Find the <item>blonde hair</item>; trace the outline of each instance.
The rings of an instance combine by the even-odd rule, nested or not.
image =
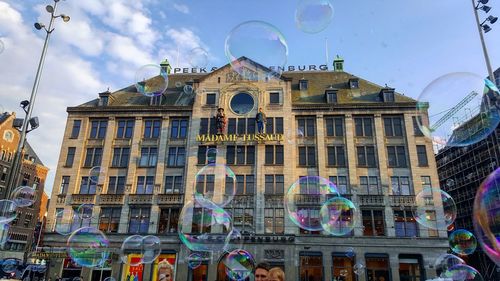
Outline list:
[[[277,267],[275,267],[269,270],[269,277],[275,277],[279,279],[281,281],[285,281],[285,276],[284,272],[281,268]]]

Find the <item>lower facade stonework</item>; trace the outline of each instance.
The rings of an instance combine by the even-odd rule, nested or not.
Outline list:
[[[285,273],[286,280],[311,281],[393,281],[403,280],[415,281],[431,279],[437,276],[433,265],[438,256],[447,252],[447,239],[421,239],[417,238],[397,239],[374,237],[369,240],[350,238],[337,239],[330,245],[323,243],[314,243],[314,237],[306,243],[297,238],[294,242],[276,243],[246,243],[241,248],[252,254],[256,263],[267,262],[273,267],[281,267]],[[60,257],[48,260],[48,269],[47,274],[54,280],[57,275],[68,281],[80,276],[86,281],[103,280],[111,275],[115,280],[130,281],[221,281],[229,280],[226,276],[222,253],[203,254],[198,266],[193,269],[188,266],[187,259],[189,252],[187,248],[180,244],[162,244],[162,250],[160,256],[152,263],[133,266],[122,263],[119,255],[120,247],[115,245],[110,248],[112,255],[102,268],[95,269],[78,267],[69,257],[64,258]],[[138,255],[128,255],[128,261],[133,264],[142,257]],[[64,244],[56,243],[55,249],[64,250]],[[357,267],[363,265],[361,269]]]

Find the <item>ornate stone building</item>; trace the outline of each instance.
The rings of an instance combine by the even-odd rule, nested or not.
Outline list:
[[[242,247],[252,253],[257,261],[267,261],[284,269],[288,280],[425,280],[436,275],[432,266],[436,258],[447,251],[448,245],[446,229],[434,230],[419,226],[412,217],[416,195],[423,187],[439,185],[431,142],[422,135],[417,126],[416,101],[403,95],[388,87],[382,87],[343,71],[343,60],[337,59],[334,63],[336,70],[287,71],[279,78],[244,79],[228,65],[208,73],[196,74],[169,74],[169,88],[159,97],[151,98],[138,94],[133,85],[113,93],[107,92],[99,94],[99,98],[78,106],[68,108],[68,117],[49,208],[44,250],[51,253],[50,275],[68,277],[83,275],[85,280],[98,280],[110,275],[121,281],[136,275],[141,280],[157,280],[158,261],[166,260],[175,266],[175,280],[225,280],[224,267],[217,256],[208,256],[197,269],[190,269],[186,263],[187,250],[178,237],[179,215],[184,204],[192,198],[197,172],[208,163],[206,152],[211,148],[217,148],[216,163],[226,164],[236,174],[237,196],[224,208],[232,215],[234,226],[242,231]],[[289,219],[283,204],[285,191],[302,176],[319,176],[333,181],[342,195],[352,200],[357,207],[355,231],[342,237],[299,229]],[[91,219],[78,222],[78,226],[89,225],[101,229],[111,241],[113,255],[104,269],[79,268],[65,256],[66,237],[50,231],[63,221],[62,210],[73,210],[82,204],[94,204]],[[156,263],[133,267],[120,263],[117,254],[123,240],[134,233],[158,235],[162,242],[162,254]],[[214,116],[218,107],[224,108],[227,116],[226,138],[217,138]],[[267,114],[266,133],[262,139],[256,137],[255,115],[260,107]],[[223,187],[206,176],[198,189],[222,192]],[[257,71],[254,78],[268,70],[243,57],[240,62]],[[89,181],[90,169],[98,165],[102,171],[96,183]],[[440,203],[435,200],[436,211],[428,216],[430,220],[442,221]],[[365,264],[366,269],[357,276],[352,267],[357,263]],[[186,91],[184,85],[193,86],[194,92]]]

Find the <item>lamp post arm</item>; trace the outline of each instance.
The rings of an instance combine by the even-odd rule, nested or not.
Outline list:
[[[483,51],[484,56],[486,63],[487,68],[489,77],[489,80],[494,82],[495,80],[490,61],[485,42],[483,32],[481,28],[481,24],[479,18],[478,12],[475,4],[475,0],[471,0],[472,2],[474,12],[477,26]]]

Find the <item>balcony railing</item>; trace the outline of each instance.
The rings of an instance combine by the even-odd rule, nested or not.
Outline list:
[[[75,205],[86,204],[95,204],[95,194],[72,194],[72,197],[71,204]]]
[[[179,204],[183,204],[184,195],[182,194],[175,194],[171,193],[169,194],[158,194],[157,197],[157,204],[162,205],[169,205],[174,204],[178,205]]]
[[[415,204],[415,196],[413,195],[390,195],[389,197],[391,206],[414,206]]]
[[[233,199],[228,203],[229,206],[238,207],[254,207],[255,200],[254,199],[254,195],[233,195],[235,196],[231,198]],[[230,198],[226,195],[224,195],[224,201],[227,202]]]
[[[56,203],[59,204],[65,204],[66,200],[66,194],[59,194],[58,196],[57,194],[57,199]]]
[[[284,204],[284,195],[272,195],[266,194],[265,197],[265,205],[266,207],[270,207],[283,208]]]
[[[153,204],[153,195],[151,194],[130,194],[128,199],[128,203],[131,204]]]
[[[102,205],[113,205],[117,204],[122,205],[124,204],[124,194],[101,194],[100,196],[99,203]]]
[[[383,206],[384,204],[384,196],[382,195],[359,195],[359,203],[360,205],[369,206]]]

